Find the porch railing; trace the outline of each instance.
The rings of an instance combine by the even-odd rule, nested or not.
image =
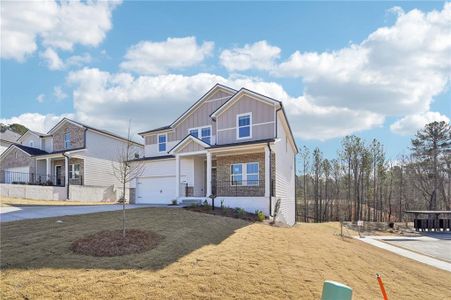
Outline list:
[[[45,174],[29,173],[17,172],[0,170],[0,183],[17,184],[39,185],[52,186],[65,186],[65,180],[64,176],[49,175]]]

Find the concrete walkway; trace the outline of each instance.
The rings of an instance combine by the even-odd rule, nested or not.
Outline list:
[[[60,206],[31,206],[9,207],[0,207],[0,222],[8,222],[21,220],[42,218],[85,214],[103,212],[122,210],[122,205],[118,204],[109,205],[73,206],[68,205]],[[126,205],[127,209],[132,209],[148,207],[163,207],[156,205],[132,205]],[[164,207],[169,207],[165,205]]]
[[[404,239],[407,237],[382,236],[367,236],[365,237],[356,237],[356,239],[369,244],[389,251],[397,254],[414,260],[446,271],[451,272],[451,263],[424,255],[411,251],[391,245],[386,243],[379,240],[400,239]],[[431,239],[428,237],[417,237],[420,239]]]

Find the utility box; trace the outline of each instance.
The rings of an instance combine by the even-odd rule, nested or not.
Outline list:
[[[324,282],[323,287],[321,300],[351,300],[352,298],[352,288],[349,287],[341,283],[328,280]]]

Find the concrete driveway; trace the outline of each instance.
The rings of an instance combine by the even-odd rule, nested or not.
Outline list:
[[[61,206],[34,206],[0,207],[0,222],[8,222],[29,219],[33,219],[71,215],[75,215],[122,210],[122,205],[117,204],[115,205],[102,205],[80,206],[71,206],[67,205]],[[155,207],[155,205],[134,205],[133,204],[125,206],[129,209],[148,207]]]

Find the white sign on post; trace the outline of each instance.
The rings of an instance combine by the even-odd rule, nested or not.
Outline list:
[[[362,220],[358,220],[357,222],[357,226],[361,226],[360,227],[364,225],[363,221]]]

